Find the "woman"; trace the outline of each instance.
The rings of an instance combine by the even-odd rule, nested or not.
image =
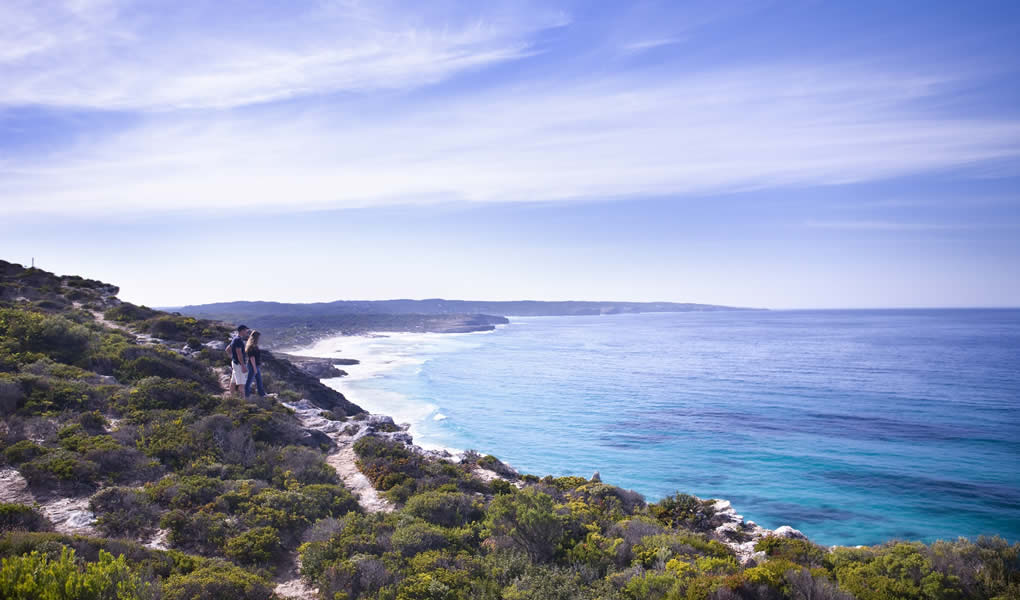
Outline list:
[[[256,384],[256,389],[259,396],[266,396],[263,386],[260,364],[261,362],[261,354],[258,344],[260,336],[260,332],[254,329],[248,338],[245,348],[245,354],[249,363],[247,379],[245,385],[244,394],[246,398],[250,395],[250,390],[253,380]]]

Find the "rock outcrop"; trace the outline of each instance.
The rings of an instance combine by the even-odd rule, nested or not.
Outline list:
[[[808,539],[802,532],[789,526],[782,526],[774,530],[765,529],[752,521],[745,521],[742,515],[738,515],[729,500],[716,500],[712,507],[714,514],[711,521],[715,527],[711,536],[731,548],[735,553],[741,564],[746,566],[762,562],[765,558],[765,553],[754,549],[759,540],[768,536],[774,536],[795,539]]]
[[[310,375],[287,359],[277,357],[271,352],[267,350],[262,350],[262,365],[266,373],[276,378],[285,379],[302,397],[321,409],[328,410],[347,416],[365,412],[362,408],[349,401],[339,392],[321,383],[318,378]]]
[[[352,359],[336,359],[308,357],[277,353],[280,357],[285,358],[303,372],[308,375],[317,379],[328,379],[346,376],[347,372],[335,366],[339,364],[358,364],[359,361]]]

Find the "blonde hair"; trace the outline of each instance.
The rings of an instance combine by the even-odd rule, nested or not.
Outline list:
[[[258,330],[253,330],[250,335],[246,343],[245,350],[246,354],[251,352],[252,348],[258,347],[258,340],[261,334]]]

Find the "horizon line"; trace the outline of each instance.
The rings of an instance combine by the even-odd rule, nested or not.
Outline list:
[[[196,308],[218,304],[227,304],[246,303],[250,304],[265,303],[293,305],[317,305],[345,302],[360,302],[371,303],[405,301],[419,302],[434,301],[485,303],[567,303],[618,304],[681,304],[716,307],[742,311],[869,311],[894,310],[1020,310],[1020,305],[958,305],[856,306],[807,306],[785,307],[753,307],[711,303],[662,300],[653,301],[633,300],[535,300],[531,299],[505,300],[477,300],[431,297],[427,298],[344,299],[302,302],[296,301],[268,300],[239,300],[208,302],[199,304],[192,304],[151,307],[157,310],[170,311],[175,309]],[[712,311],[655,311],[659,312],[714,312]]]

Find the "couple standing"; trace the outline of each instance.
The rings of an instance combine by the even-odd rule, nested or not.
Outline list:
[[[261,374],[261,353],[258,345],[260,334],[257,330],[250,330],[246,325],[239,325],[234,336],[226,348],[231,358],[232,371],[231,382],[235,392],[240,396],[242,385],[246,399],[250,395],[252,382],[256,383],[256,389],[259,396],[265,396]]]

